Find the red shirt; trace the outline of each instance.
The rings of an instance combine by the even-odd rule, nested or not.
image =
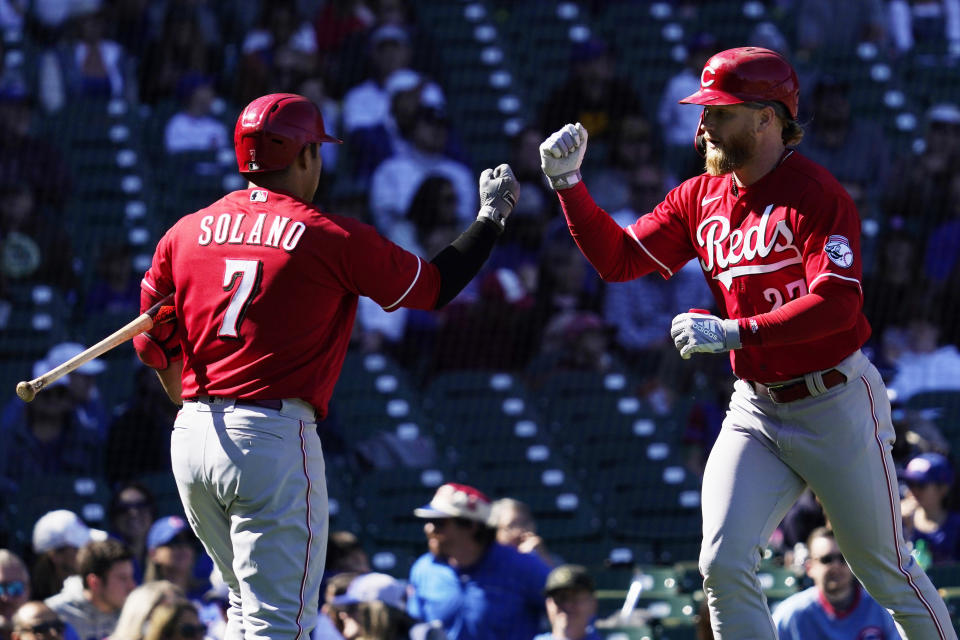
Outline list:
[[[656,269],[667,279],[693,257],[699,260],[722,316],[741,319],[741,334],[757,328],[748,318],[773,311],[790,301],[811,292],[819,292],[826,284],[854,288],[862,306],[859,218],[854,203],[840,184],[823,168],[790,149],[778,166],[750,187],[736,187],[732,174],[715,177],[705,174],[689,179],[670,192],[659,206],[625,229],[604,222],[582,184],[559,193],[574,237],[601,276],[610,281],[629,280]],[[837,322],[837,330],[804,340],[788,344],[752,345],[749,336],[744,336],[744,346],[730,354],[736,376],[764,382],[777,382],[832,367],[858,349],[870,335],[869,323],[858,308],[854,323]]]
[[[350,218],[326,214],[310,204],[286,194],[255,188],[233,192],[210,206],[180,219],[159,242],[150,268],[142,280],[142,310],[173,290],[184,359],[182,382],[184,399],[203,395],[255,399],[300,398],[311,403],[323,417],[346,353],[360,294],[370,297],[388,311],[403,306],[428,310],[434,306],[441,282],[437,268],[380,236],[373,227]]]

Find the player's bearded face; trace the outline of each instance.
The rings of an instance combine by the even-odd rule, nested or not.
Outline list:
[[[754,154],[758,144],[757,137],[749,124],[745,121],[739,129],[733,132],[711,137],[711,142],[707,144],[705,168],[708,174],[714,176],[725,175],[743,166]]]

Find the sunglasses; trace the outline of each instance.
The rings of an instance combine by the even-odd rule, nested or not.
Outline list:
[[[28,627],[24,627],[20,629],[21,633],[26,632],[36,635],[44,635],[50,633],[62,634],[65,629],[65,623],[59,620],[55,620],[42,623]]]
[[[22,596],[25,592],[25,585],[24,581],[18,581],[0,582],[0,596],[4,596],[12,598]]]
[[[147,501],[132,501],[130,502],[122,502],[117,505],[118,510],[122,511],[145,510],[149,509],[152,505]]]
[[[194,624],[184,623],[177,628],[179,635],[184,638],[200,638],[204,637],[207,628],[202,624]]]
[[[839,553],[830,553],[815,559],[818,563],[825,565],[829,565],[838,562],[842,564],[846,564],[845,558]]]

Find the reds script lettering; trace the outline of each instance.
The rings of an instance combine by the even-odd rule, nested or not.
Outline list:
[[[770,204],[766,207],[758,225],[751,227],[746,230],[736,229],[731,232],[728,218],[721,216],[711,216],[705,219],[698,225],[696,237],[697,241],[706,251],[706,260],[701,259],[702,268],[708,273],[716,267],[724,269],[731,265],[736,265],[744,261],[751,261],[758,257],[762,259],[767,257],[773,252],[780,253],[792,251],[794,256],[771,264],[739,266],[723,271],[713,276],[729,290],[735,277],[751,274],[772,272],[793,264],[802,263],[801,251],[793,244],[794,238],[784,219],[777,221],[768,241],[768,228],[774,205]],[[725,253],[724,245],[730,246]]]
[[[245,217],[244,213],[229,214],[225,213],[217,216],[215,227],[213,215],[204,216],[200,222],[201,233],[198,238],[198,245],[207,246],[212,242],[216,244],[239,244],[258,245],[291,251],[296,247],[306,228],[303,222],[297,221],[288,227],[291,219],[285,216],[274,215],[265,241],[261,240],[268,213],[259,213],[248,235],[241,228]]]

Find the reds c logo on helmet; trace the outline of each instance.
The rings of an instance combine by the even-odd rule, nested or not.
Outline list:
[[[783,104],[793,119],[797,117],[799,98],[799,82],[795,71],[788,61],[779,53],[761,47],[739,47],[717,53],[708,60],[702,72],[700,90],[678,102],[702,105],[728,105],[749,102],[777,101]]]
[[[306,144],[328,142],[339,144],[343,141],[326,133],[321,112],[311,100],[297,94],[277,93],[260,97],[250,103],[239,116],[234,133],[234,142],[239,171],[244,174],[279,170],[289,166]]]

